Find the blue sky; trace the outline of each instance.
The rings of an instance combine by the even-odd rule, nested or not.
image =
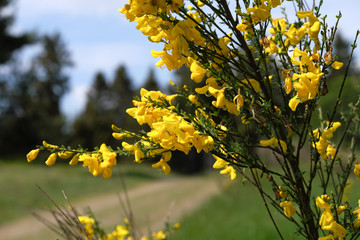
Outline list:
[[[40,33],[49,33],[60,32],[70,51],[75,65],[69,72],[71,79],[71,90],[65,97],[62,103],[62,111],[71,117],[81,112],[86,100],[86,92],[90,86],[96,71],[103,71],[108,78],[112,78],[115,68],[121,64],[125,64],[131,78],[134,82],[134,86],[139,87],[145,79],[150,69],[158,61],[150,55],[151,49],[161,50],[161,45],[150,43],[144,35],[136,29],[134,23],[129,23],[124,16],[117,11],[129,1],[125,0],[61,0],[57,1],[41,0],[16,0],[15,8],[16,21],[14,27],[14,32],[19,32],[35,30]],[[343,17],[340,23],[340,28],[347,39],[353,40],[356,30],[360,28],[360,18],[359,14],[360,0],[324,0],[323,13],[328,15],[329,26],[335,23],[335,15],[341,10]],[[156,76],[162,86],[166,85],[172,76],[166,69],[154,68]],[[25,52],[24,56],[30,56],[34,51],[33,49]]]

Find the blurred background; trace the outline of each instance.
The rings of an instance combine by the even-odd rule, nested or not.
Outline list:
[[[107,192],[121,191],[119,176],[123,174],[129,178],[129,186],[134,187],[152,180],[162,180],[163,176],[161,172],[126,166],[114,174],[114,180],[106,182],[101,179],[94,179],[86,170],[59,165],[46,170],[43,163],[47,156],[40,156],[32,166],[26,163],[25,154],[44,140],[53,144],[63,144],[75,147],[79,144],[85,148],[90,149],[103,143],[114,146],[118,143],[112,138],[111,123],[125,129],[136,130],[140,128],[124,111],[131,106],[131,99],[139,94],[139,89],[143,87],[149,90],[160,90],[170,94],[173,90],[169,86],[169,78],[178,84],[191,84],[188,70],[182,68],[174,72],[153,67],[158,60],[153,58],[150,53],[152,49],[161,50],[161,45],[151,43],[135,28],[136,24],[128,22],[118,11],[128,1],[122,0],[97,1],[93,0],[67,0],[57,1],[35,0],[0,0],[0,194],[0,226],[19,219],[30,214],[33,209],[44,207],[48,201],[34,186],[38,184],[62,200],[61,188],[79,200],[95,194],[101,195]],[[355,32],[359,28],[357,11],[359,4],[357,0],[346,0],[340,5],[336,0],[324,2],[323,14],[328,14],[327,22],[330,26],[334,25],[339,9],[343,16],[339,25],[339,33],[334,45],[334,50],[340,61],[347,62]],[[178,178],[185,174],[205,177],[206,181],[200,180],[199,188],[210,185],[204,172],[212,163],[207,156],[193,152],[188,157],[176,152],[171,166],[177,173],[174,178]],[[359,83],[359,51],[357,51],[350,72],[343,101],[343,106],[357,99],[360,92]],[[323,98],[321,105],[325,111],[333,106],[337,87],[345,69],[330,73],[328,80],[329,94]],[[215,180],[220,189],[227,188],[222,181]],[[214,204],[229,205],[224,199]],[[213,233],[207,237],[193,239],[212,239]],[[229,192],[230,199],[236,194]],[[227,216],[216,216],[221,219]],[[270,234],[269,238],[276,236]]]

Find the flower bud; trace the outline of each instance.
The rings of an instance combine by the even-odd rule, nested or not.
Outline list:
[[[65,159],[70,158],[73,154],[73,152],[67,151],[63,152],[59,152],[58,155],[60,158]]]
[[[57,157],[57,154],[56,153],[52,153],[48,158],[45,163],[47,166],[51,166],[54,165]]]
[[[70,160],[69,165],[73,166],[77,164],[79,159],[79,154],[77,154]]]
[[[33,149],[35,150],[31,150],[27,155],[27,161],[30,162],[34,160],[35,160],[38,155],[38,154],[40,151],[40,149]]]

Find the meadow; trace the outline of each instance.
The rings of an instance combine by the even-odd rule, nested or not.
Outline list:
[[[205,239],[209,240],[228,239],[246,240],[251,239],[271,240],[276,239],[280,239],[270,219],[260,195],[255,188],[248,183],[241,183],[241,181],[234,181],[225,185],[222,192],[208,201],[199,208],[183,217],[180,222],[181,226],[181,230],[177,231],[171,236],[170,240],[195,239]],[[296,232],[296,226],[282,216],[272,207],[270,207],[273,216],[284,238],[290,240],[299,238]],[[356,207],[360,198],[360,183],[353,174],[348,181],[349,185],[345,189],[343,201],[348,201]],[[319,183],[314,183],[314,192],[322,195]],[[267,183],[266,177],[263,177],[262,182],[264,187],[269,187]]]
[[[260,196],[250,184],[242,184],[238,182],[225,185],[223,192],[211,199],[202,206],[184,217],[181,221],[181,229],[175,232],[170,240],[193,239],[205,239],[209,240],[228,239],[235,239],[242,240],[253,239],[270,240],[279,238],[266,211]],[[275,219],[277,220],[281,230],[285,232],[284,239],[295,239],[295,230],[293,225],[277,213],[273,211]]]
[[[12,160],[0,161],[0,191],[1,195],[0,200],[0,214],[1,212],[0,224],[7,223],[19,218],[30,214],[37,209],[46,209],[53,206],[50,202],[37,186],[39,186],[56,202],[60,204],[66,203],[62,191],[63,190],[68,198],[72,201],[81,200],[104,193],[113,192],[120,192],[124,190],[122,185],[121,176],[125,179],[127,188],[131,188],[145,182],[163,177],[163,174],[158,171],[154,171],[150,166],[145,166],[136,164],[120,164],[115,168],[113,177],[109,179],[104,179],[101,177],[94,177],[85,169],[81,165],[77,166],[71,167],[66,164],[57,164],[51,167],[47,167],[43,162],[27,164],[25,157],[22,162],[20,159]]]

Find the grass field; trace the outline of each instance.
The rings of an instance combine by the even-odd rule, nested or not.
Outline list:
[[[181,228],[171,236],[170,240],[197,239],[217,240],[222,239],[226,240],[230,239],[245,240],[254,239],[269,240],[280,239],[268,215],[265,207],[258,192],[249,184],[243,184],[236,182],[228,185],[222,193],[214,197],[196,210],[186,215],[180,222]],[[299,239],[296,233],[296,227],[274,210],[272,212],[284,239]],[[354,207],[358,207],[358,199],[360,199],[360,182],[352,175],[350,179],[351,185],[346,191],[346,199],[350,201]]]
[[[130,188],[150,180],[159,178],[164,176],[162,173],[151,168],[151,166],[134,164],[119,165],[114,168],[113,178],[108,179],[104,179],[100,176],[94,178],[86,169],[81,166],[76,166],[72,167],[66,164],[56,164],[52,167],[48,167],[43,164],[39,164],[27,163],[25,157],[23,161],[0,161],[0,214],[1,212],[0,224],[14,220],[20,217],[28,215],[36,209],[47,208],[52,205],[46,197],[36,186],[37,184],[48,193],[55,202],[60,203],[66,203],[61,190],[63,190],[71,201],[75,201],[107,192],[121,192],[123,189],[121,181],[120,173],[123,175],[126,182],[126,186]]]
[[[259,194],[249,184],[243,185],[237,183],[230,186],[220,195],[214,197],[200,208],[184,217],[180,222],[181,228],[171,236],[170,240],[195,239],[205,239],[209,240],[230,239],[244,240],[255,239],[268,240],[279,239],[264,206]],[[285,219],[277,215],[274,210],[274,215],[277,220],[280,227],[284,232],[285,239],[295,239],[293,233],[296,229]]]

